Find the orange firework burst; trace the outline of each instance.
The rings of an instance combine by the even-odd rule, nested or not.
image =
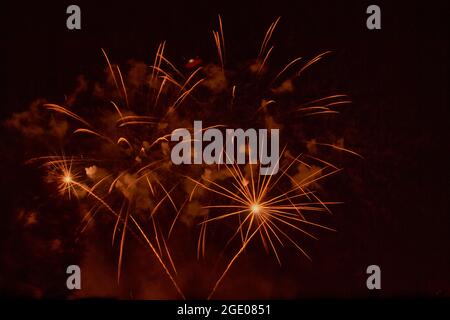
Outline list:
[[[208,297],[212,296],[225,275],[237,258],[244,250],[253,238],[258,235],[266,251],[272,251],[279,264],[281,263],[277,245],[283,246],[286,241],[290,243],[310,260],[309,256],[305,251],[289,234],[289,230],[299,232],[309,237],[318,240],[315,236],[305,230],[303,226],[311,226],[333,231],[333,229],[311,221],[306,217],[313,213],[324,211],[330,211],[327,205],[337,204],[340,202],[323,202],[309,187],[318,181],[339,171],[336,167],[324,167],[312,173],[299,181],[289,174],[289,169],[295,164],[305,164],[299,156],[280,168],[282,172],[277,175],[266,175],[262,177],[258,174],[253,173],[255,168],[250,164],[247,174],[236,164],[225,166],[230,175],[231,187],[226,183],[220,184],[204,176],[199,181],[186,177],[199,186],[219,196],[227,202],[223,204],[204,207],[216,210],[221,213],[212,217],[207,217],[202,223],[201,234],[199,240],[199,247],[204,251],[206,238],[205,234],[207,224],[225,219],[234,219],[237,223],[236,230],[228,242],[239,236],[241,243],[240,247],[228,264]],[[293,186],[286,191],[281,191],[278,185],[282,179],[287,179]]]
[[[72,156],[41,157],[32,160],[42,162],[59,192],[86,202],[91,206],[82,221],[84,229],[101,209],[113,217],[112,244],[118,242],[117,281],[120,280],[127,231],[148,247],[182,298],[185,294],[178,283],[176,265],[166,240],[173,232],[175,223],[184,212],[186,205],[200,188],[208,191],[222,203],[202,206],[211,211],[200,223],[200,234],[197,245],[197,256],[205,255],[207,226],[229,220],[235,222],[233,234],[227,241],[239,241],[238,250],[227,263],[209,295],[213,295],[231,267],[248,246],[258,238],[266,251],[272,253],[278,262],[282,262],[280,247],[289,243],[310,260],[298,239],[299,233],[317,240],[308,228],[335,230],[316,222],[313,213],[330,212],[328,206],[339,203],[322,201],[312,186],[322,179],[340,171],[338,167],[311,154],[303,154],[293,158],[285,147],[282,152],[278,174],[262,176],[255,172],[259,165],[240,166],[236,164],[218,165],[217,170],[225,170],[228,177],[219,182],[204,174],[201,179],[194,179],[202,169],[199,165],[190,167],[176,166],[170,161],[170,134],[183,123],[191,123],[197,119],[206,119],[210,122],[206,128],[228,127],[238,121],[269,127],[277,123],[273,111],[281,112],[302,117],[338,113],[335,107],[351,103],[345,94],[334,94],[303,103],[276,108],[283,95],[293,92],[294,82],[305,70],[323,58],[329,51],[319,54],[302,65],[302,57],[294,58],[278,72],[269,72],[269,58],[273,50],[270,40],[280,18],[271,24],[265,35],[256,59],[252,61],[242,77],[227,70],[223,24],[219,15],[219,28],[213,34],[218,54],[218,63],[199,67],[185,75],[165,55],[166,45],[165,41],[158,46],[152,66],[145,66],[141,81],[129,81],[118,66],[112,63],[106,52],[102,49],[108,71],[108,82],[104,87],[98,86],[92,96],[96,98],[102,92],[102,104],[109,110],[96,114],[91,110],[76,110],[63,104],[50,103],[43,105],[46,109],[71,120],[72,132],[81,142],[74,146]],[[359,155],[340,144],[315,142],[315,138],[307,143]],[[184,181],[193,182],[195,187],[188,192],[176,188]],[[293,173],[295,168],[307,169],[309,173],[300,175]],[[321,165],[314,170],[307,160],[311,160]],[[249,87],[258,89],[247,93]]]
[[[170,194],[161,186],[167,195],[157,203],[152,213],[152,220],[154,228],[155,241],[152,242],[147,234],[141,225],[131,212],[131,207],[134,199],[125,199],[119,212],[117,212],[94,190],[110,176],[103,177],[99,182],[91,186],[81,182],[81,174],[74,173],[72,169],[74,162],[85,163],[90,160],[79,159],[78,161],[64,157],[53,156],[33,159],[29,161],[46,160],[42,165],[49,168],[49,181],[55,181],[61,193],[70,195],[74,194],[79,198],[83,197],[79,194],[84,192],[84,194],[95,199],[96,203],[88,212],[82,221],[89,221],[91,213],[102,207],[109,213],[115,217],[116,221],[112,238],[114,244],[117,232],[121,226],[122,232],[120,239],[118,265],[117,281],[120,282],[121,269],[126,232],[130,231],[132,235],[142,242],[144,242],[155,256],[167,275],[182,298],[184,298],[184,295],[175,279],[173,274],[177,272],[165,240],[160,230],[157,229],[155,221],[153,219],[153,214],[166,197],[170,198]],[[117,178],[113,180],[112,184],[117,183]]]

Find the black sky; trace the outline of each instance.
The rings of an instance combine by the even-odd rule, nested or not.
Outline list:
[[[217,14],[221,14],[225,24],[225,34],[231,63],[251,58],[257,52],[265,30],[278,15],[283,17],[272,41],[281,50],[273,57],[283,61],[302,55],[311,56],[329,49],[336,53],[330,60],[331,68],[319,70],[320,77],[327,77],[352,97],[355,110],[350,115],[358,124],[359,131],[354,143],[366,159],[354,168],[352,174],[364,181],[346,201],[352,203],[352,210],[338,212],[337,226],[341,231],[337,237],[327,236],[321,245],[327,249],[317,254],[317,270],[306,283],[309,288],[304,295],[313,296],[325,292],[333,296],[367,295],[364,285],[364,265],[379,263],[384,271],[384,292],[387,296],[450,295],[450,230],[448,148],[450,119],[448,94],[449,80],[448,10],[444,1],[334,1],[266,1],[255,3],[251,1],[161,1],[130,1],[121,2],[76,2],[82,9],[82,29],[78,31],[67,30],[65,8],[73,1],[39,1],[27,3],[9,1],[2,4],[2,49],[5,81],[3,85],[1,119],[5,119],[15,112],[26,110],[32,100],[41,97],[57,100],[74,88],[77,74],[97,74],[104,64],[100,49],[105,47],[116,62],[124,63],[131,58],[149,62],[159,42],[168,40],[168,55],[178,64],[195,55],[209,59],[215,56],[211,32],[217,25]],[[382,30],[367,31],[365,8],[374,2],[382,9]],[[2,191],[9,198],[20,198],[20,190],[8,187],[7,182],[13,181],[17,173],[3,180]],[[6,205],[1,214],[8,216],[13,205]],[[11,230],[6,226],[1,226],[7,234]],[[335,268],[330,270],[330,261],[334,261]],[[4,142],[10,138],[2,133]],[[4,167],[12,165],[9,158]]]

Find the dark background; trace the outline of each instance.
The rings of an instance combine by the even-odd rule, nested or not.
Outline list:
[[[427,1],[375,1],[382,9],[382,29],[371,31],[366,28],[366,9],[373,1],[330,1],[214,2],[176,1],[74,2],[81,7],[82,29],[78,31],[67,30],[65,8],[73,2],[61,1],[57,2],[41,1],[30,3],[2,2],[2,61],[5,77],[0,114],[2,119],[8,118],[11,113],[26,110],[32,100],[40,97],[61,100],[63,95],[74,88],[77,74],[95,74],[104,63],[100,48],[106,48],[116,62],[125,62],[131,58],[149,62],[160,40],[168,40],[167,55],[179,63],[197,55],[207,60],[215,56],[211,31],[217,24],[217,13],[221,14],[225,24],[225,34],[232,61],[249,59],[257,53],[265,30],[278,15],[283,16],[272,41],[282,51],[274,59],[291,59],[299,55],[312,55],[331,49],[336,52],[330,60],[331,67],[319,70],[319,76],[327,79],[350,95],[354,102],[353,111],[349,114],[358,129],[352,144],[366,159],[350,168],[350,193],[343,197],[347,207],[337,210],[334,225],[340,231],[336,234],[325,235],[313,250],[314,263],[304,268],[267,266],[267,272],[280,287],[272,289],[271,298],[316,297],[359,297],[378,295],[389,297],[410,296],[449,296],[450,280],[448,140],[449,117],[448,98],[449,77],[448,50],[448,10],[443,2]],[[28,295],[27,290],[15,285],[37,270],[48,273],[46,262],[30,266],[14,228],[14,209],[27,200],[34,186],[17,183],[27,173],[18,160],[6,156],[15,139],[2,131],[3,163],[1,223],[2,253],[1,286],[4,295]],[[365,268],[371,264],[380,265],[382,272],[382,291],[370,292],[365,287]],[[245,290],[239,294],[240,289],[253,285],[243,277],[237,285],[233,280],[237,299],[247,297]],[[64,296],[52,283],[43,291],[46,297]],[[13,263],[6,263],[11,256],[20,257]],[[283,286],[289,286],[289,293],[283,293]],[[253,272],[243,267],[244,274]],[[26,159],[26,150],[20,154]]]

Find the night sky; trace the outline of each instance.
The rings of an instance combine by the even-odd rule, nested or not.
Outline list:
[[[236,68],[256,55],[267,27],[278,17],[282,17],[272,39],[275,49],[271,63],[278,66],[298,56],[311,57],[331,49],[332,54],[306,75],[305,86],[312,83],[311,95],[336,91],[348,93],[354,103],[333,122],[338,135],[344,135],[349,147],[361,154],[365,159],[344,158],[344,171],[327,185],[327,195],[346,204],[333,208],[333,216],[327,221],[338,233],[320,233],[320,241],[306,243],[313,259],[312,263],[295,253],[287,253],[281,267],[263,254],[251,253],[231,270],[218,294],[219,298],[274,298],[331,297],[343,298],[377,296],[385,297],[450,296],[450,227],[448,149],[450,119],[448,94],[449,80],[448,10],[442,2],[388,1],[264,1],[256,3],[244,1],[161,1],[74,2],[82,8],[82,30],[67,30],[65,8],[73,2],[39,1],[27,4],[10,1],[2,3],[2,44],[4,76],[0,116],[3,124],[15,113],[26,111],[37,98],[61,102],[76,86],[77,76],[100,78],[106,66],[100,48],[105,48],[115,62],[125,66],[129,59],[151,63],[158,43],[167,40],[167,55],[177,65],[184,65],[189,58],[198,57],[207,62],[217,58],[211,31],[217,27],[217,14],[221,14],[224,24],[229,65]],[[79,262],[83,253],[66,214],[46,225],[43,221],[33,230],[23,228],[18,218],[21,208],[34,208],[51,217],[59,210],[70,211],[71,204],[54,206],[41,201],[46,190],[38,170],[24,164],[37,150],[2,124],[0,145],[2,156],[0,246],[0,286],[2,295],[25,297],[66,297],[70,295],[65,288],[65,265]],[[114,272],[99,278],[101,290],[93,290],[83,296],[114,296],[130,298],[129,294],[116,288]],[[372,264],[380,265],[382,272],[382,290],[369,291],[366,287],[366,267]],[[371,4],[379,4],[382,14],[382,30],[366,29],[366,7]],[[64,251],[47,252],[36,243],[34,238],[63,237]],[[106,237],[92,236],[89,241],[106,241],[105,248],[109,248],[109,226],[103,226]],[[140,279],[130,275],[125,281],[127,290],[137,285]],[[114,253],[101,255],[104,264],[116,264]],[[188,297],[203,298],[204,291],[194,288],[188,292]],[[130,274],[145,273],[145,266],[129,267]],[[194,286],[199,273],[184,281],[185,286]],[[130,253],[130,259],[140,260],[140,253]],[[288,125],[296,127],[294,118]]]

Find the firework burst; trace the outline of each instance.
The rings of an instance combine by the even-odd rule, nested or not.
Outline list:
[[[170,136],[172,131],[196,119],[208,119],[209,126],[203,129],[232,126],[237,121],[269,127],[280,125],[272,111],[280,112],[278,96],[293,93],[295,79],[330,52],[321,53],[304,63],[301,57],[295,58],[277,72],[270,72],[269,61],[274,47],[269,44],[280,18],[271,24],[265,35],[257,57],[244,72],[244,76],[227,71],[224,30],[222,20],[219,15],[219,28],[213,34],[218,56],[218,64],[200,65],[194,70],[185,71],[177,67],[165,56],[166,42],[159,44],[152,66],[137,66],[126,76],[110,59],[106,51],[102,49],[108,72],[107,85],[96,85],[89,97],[103,106],[100,112],[88,110],[80,103],[78,112],[62,103],[44,104],[45,109],[71,120],[73,137],[81,140],[74,146],[69,144],[71,156],[38,157],[30,161],[40,164],[48,170],[48,175],[60,193],[90,204],[90,208],[83,219],[83,231],[98,212],[104,211],[111,215],[113,228],[112,243],[118,243],[117,281],[120,281],[124,248],[127,233],[131,234],[150,250],[182,298],[184,294],[178,283],[176,265],[166,240],[173,234],[175,224],[186,211],[187,205],[202,188],[222,203],[202,206],[210,212],[205,217],[197,217],[199,229],[198,257],[205,255],[208,225],[229,220],[236,222],[233,235],[228,239],[228,243],[238,240],[240,244],[236,253],[231,257],[209,295],[211,298],[228,271],[249,244],[259,238],[262,245],[281,264],[280,247],[289,243],[310,260],[309,256],[297,239],[299,234],[317,239],[307,228],[334,230],[315,221],[314,213],[331,212],[328,206],[339,203],[322,201],[312,187],[318,181],[339,171],[338,167],[311,154],[292,157],[286,147],[283,151],[278,174],[262,176],[254,172],[258,165],[240,166],[236,164],[218,166],[216,171],[227,171],[227,178],[219,182],[205,174],[198,180],[199,171],[211,170],[205,166],[174,166],[170,159]],[[315,100],[283,106],[283,112],[289,116],[305,117],[339,113],[335,108],[351,102],[345,94],[333,94]],[[295,168],[313,168],[306,160],[311,160],[320,166],[301,178],[296,177]],[[314,140],[313,144],[355,154],[341,145],[330,143],[319,143]],[[178,188],[185,180],[194,184],[194,188],[182,195]]]
[[[281,168],[281,173],[277,175],[265,175],[261,178],[252,165],[248,165],[246,172],[239,166],[235,164],[226,166],[231,181],[220,184],[204,176],[199,181],[186,177],[200,187],[215,194],[225,201],[223,204],[204,206],[208,209],[213,209],[221,213],[214,216],[209,216],[201,223],[202,227],[198,246],[204,256],[206,237],[206,226],[210,223],[227,219],[233,219],[236,223],[236,230],[227,243],[239,237],[241,245],[226,267],[210,294],[209,299],[213,295],[223,278],[237,258],[244,250],[255,236],[260,238],[262,244],[266,251],[271,251],[281,266],[281,261],[277,246],[284,246],[286,241],[291,244],[310,260],[310,257],[297,241],[289,235],[289,231],[295,231],[317,240],[316,236],[305,230],[304,226],[311,226],[332,231],[333,229],[311,221],[306,217],[314,213],[326,211],[330,212],[328,205],[338,204],[340,202],[327,202],[320,200],[315,191],[309,190],[309,186],[326,177],[341,170],[334,168],[324,167],[298,181],[289,173],[289,169],[296,163],[305,164],[298,156]],[[288,181],[293,186],[286,191],[279,187],[279,182],[284,179]]]

